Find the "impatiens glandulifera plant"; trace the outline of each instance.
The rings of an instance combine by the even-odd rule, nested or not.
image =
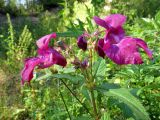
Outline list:
[[[104,20],[97,17],[93,17],[96,24],[104,28],[104,31],[100,31],[92,32],[95,34],[90,34],[85,31],[83,34],[79,31],[73,35],[71,32],[65,33],[53,33],[40,38],[37,42],[38,49],[38,53],[37,57],[29,58],[25,60],[24,68],[21,73],[22,81],[21,79],[23,85],[26,80],[29,84],[32,79],[35,67],[37,66],[37,69],[42,69],[50,67],[55,64],[62,66],[62,70],[65,66],[67,69],[71,62],[71,64],[75,67],[73,74],[75,73],[75,78],[69,74],[64,73],[60,72],[48,75],[47,77],[59,79],[66,87],[87,112],[85,113],[96,120],[103,119],[109,109],[107,108],[108,106],[97,106],[98,104],[97,100],[99,99],[97,95],[94,95],[99,93],[103,94],[103,97],[113,97],[118,100],[119,105],[122,101],[127,109],[132,112],[126,117],[132,117],[136,119],[141,119],[148,120],[150,119],[144,108],[136,97],[131,94],[131,89],[122,88],[118,85],[113,83],[103,82],[98,83],[99,76],[105,76],[106,72],[106,62],[105,60],[109,58],[111,60],[116,64],[120,65],[135,64],[143,64],[143,61],[139,51],[139,47],[143,49],[150,59],[153,59],[151,50],[147,46],[146,42],[139,38],[130,37],[125,35],[125,30],[123,29],[123,25],[126,20],[126,16],[119,14],[108,15]],[[85,55],[85,58],[79,58],[70,47],[66,45],[63,41],[61,45],[62,50],[68,51],[67,55],[68,54],[74,54],[74,60],[67,63],[67,57],[64,57],[57,48],[53,46],[48,46],[52,38],[56,38],[59,37],[71,37],[78,36],[77,42],[77,46],[81,49],[81,53]],[[84,104],[68,86],[62,79],[67,79],[73,81],[81,78],[83,85],[81,86],[85,86],[88,92],[89,99],[86,98],[91,105]],[[75,119],[74,116],[71,116],[68,110],[66,103],[64,102],[66,109],[70,119]],[[76,70],[78,69],[81,71],[80,75],[84,77],[77,78]],[[105,34],[103,38],[100,37],[102,32]],[[106,113],[101,112],[102,108],[106,110]],[[125,109],[121,110],[125,113],[126,111]]]

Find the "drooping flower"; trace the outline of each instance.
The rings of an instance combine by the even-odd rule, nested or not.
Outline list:
[[[82,35],[78,37],[77,44],[79,48],[85,51],[87,48],[87,42],[84,36]]]
[[[30,58],[25,61],[24,69],[22,70],[21,75],[22,79],[22,83],[23,85],[25,81],[28,81],[29,84],[30,82],[33,77],[33,72],[35,67],[38,66],[38,68],[42,69],[45,68],[49,67],[55,64],[65,67],[63,66],[66,66],[67,62],[65,58],[57,51],[54,49],[50,47],[49,48],[49,43],[51,39],[56,37],[56,33],[52,33],[54,34],[50,34],[45,36],[41,38],[37,41],[38,51],[38,56],[36,57]]]
[[[103,50],[106,56],[116,63],[117,64],[121,65],[126,64],[142,64],[143,62],[142,58],[141,57],[139,52],[139,48],[142,48],[146,53],[151,60],[152,58],[152,53],[150,49],[148,47],[146,43],[142,40],[138,38],[126,37],[122,39],[119,43],[115,44],[111,44],[110,40],[104,41]]]
[[[119,14],[113,14],[108,16],[104,19],[104,20],[100,18],[95,16],[94,19],[94,20],[96,23],[97,24],[105,28],[106,28],[106,33],[105,38],[106,36],[105,40],[108,40],[109,39],[112,44],[116,44],[117,43],[125,36],[125,32],[123,28],[122,27],[126,20],[126,16]]]

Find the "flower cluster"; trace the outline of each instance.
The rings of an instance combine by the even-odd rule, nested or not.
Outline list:
[[[24,68],[21,73],[21,77],[22,77],[21,83],[24,84],[25,81],[29,82],[30,84],[30,82],[33,77],[33,71],[36,66],[40,69],[46,68],[52,66],[54,64],[56,64],[64,67],[65,65],[66,67],[67,62],[65,58],[57,51],[53,48],[49,46],[49,43],[52,38],[56,38],[56,33],[52,33],[52,34],[47,35],[41,38],[37,41],[38,51],[38,56],[36,57],[29,58],[25,60],[25,63]]]
[[[151,60],[152,58],[152,53],[150,49],[149,49],[147,45],[142,39],[130,37],[131,36],[125,36],[125,32],[123,28],[124,27],[122,27],[126,20],[126,17],[120,14],[113,14],[108,16],[104,19],[102,19],[100,18],[95,16],[94,19],[97,25],[101,26],[101,27],[105,28],[105,34],[104,38],[99,39],[96,46],[97,53],[98,53],[100,57],[104,58],[106,56],[111,59],[111,60],[117,64],[121,65],[128,64],[142,64],[143,62],[139,52],[139,48],[142,48],[146,53]],[[86,41],[84,40],[78,39],[78,45],[81,49],[85,50],[88,49],[84,46],[87,46]]]
[[[144,63],[139,52],[139,48],[143,49],[150,59],[152,59],[152,53],[145,42],[141,39],[128,36],[125,35],[125,30],[123,29],[123,25],[126,21],[126,17],[120,14],[112,14],[103,19],[100,18],[95,16],[94,19],[97,25],[101,26],[101,27],[105,28],[105,34],[104,38],[99,39],[96,45],[96,50],[99,56],[103,58],[107,57],[117,64],[121,65],[128,64],[140,64]],[[50,41],[52,38],[56,38],[56,33],[52,33],[41,38],[37,41],[38,51],[38,55],[39,56],[26,59],[25,62],[24,68],[21,73],[22,81],[22,85],[26,81],[30,83],[30,81],[33,77],[33,72],[35,67],[38,66],[39,69],[41,69],[49,67],[55,64],[62,66],[66,66],[67,62],[65,58],[56,50],[53,48],[49,46]],[[87,49],[87,42],[85,38],[88,36],[91,37],[89,34],[84,34],[80,36],[79,36],[77,40],[77,46],[84,51],[88,50]],[[84,69],[88,66],[88,61],[87,59],[82,62],[77,59],[72,63],[77,66],[75,67],[80,67]],[[64,50],[67,48],[63,48]]]

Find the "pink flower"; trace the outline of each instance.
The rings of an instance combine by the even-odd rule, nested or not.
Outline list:
[[[26,80],[29,84],[30,82],[33,77],[33,72],[35,67],[38,66],[38,68],[42,69],[45,68],[49,67],[55,64],[65,67],[63,66],[66,66],[67,62],[65,58],[57,51],[54,49],[50,47],[49,48],[49,43],[51,39],[56,37],[56,33],[52,33],[52,34],[47,35],[41,38],[37,41],[37,45],[39,49],[38,50],[38,56],[36,57],[30,58],[25,61],[25,64],[23,69],[21,73],[22,81],[21,81],[23,85]]]
[[[121,65],[126,64],[142,64],[143,62],[142,58],[141,57],[139,52],[139,48],[142,48],[146,53],[150,59],[154,58],[152,57],[152,53],[149,49],[146,43],[142,40],[138,38],[126,37],[122,39],[119,43],[115,44],[110,44],[112,43],[108,40],[106,41],[102,41],[104,42],[103,45],[104,43],[103,48],[103,50],[106,56],[111,59],[111,60],[117,64]]]
[[[77,44],[79,48],[85,51],[87,48],[87,41],[86,41],[84,36],[82,35],[78,37]]]

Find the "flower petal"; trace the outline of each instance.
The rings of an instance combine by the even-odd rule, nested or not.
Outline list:
[[[148,47],[146,48],[146,43],[142,40],[138,40],[138,41],[137,43],[137,38],[127,37],[123,39],[117,44],[111,44],[108,40],[105,44],[103,48],[104,51],[107,56],[113,61],[117,64],[123,65],[124,64],[142,64],[143,62],[143,61],[138,50],[138,47],[140,47],[147,49],[147,53],[148,51]],[[147,54],[151,55],[150,52]],[[149,57],[151,57],[150,55]]]
[[[33,77],[33,71],[36,66],[41,63],[41,62],[40,58],[36,57],[34,58],[30,58],[26,60],[25,61],[24,69],[22,70],[21,75],[22,81],[21,79],[22,86],[26,80],[28,82],[30,83],[30,82]]]
[[[95,18],[93,18],[97,25],[99,25],[107,29],[109,28],[109,25],[102,19],[96,16],[93,17]]]
[[[142,39],[136,38],[135,38],[137,42],[137,45],[143,49],[144,49],[144,50],[150,59],[154,58],[153,57],[151,50],[149,49],[147,45]]]
[[[84,37],[84,35],[83,37],[82,35],[78,37],[77,44],[79,48],[85,51],[87,48],[87,42]]]
[[[47,49],[49,47],[49,43],[52,38],[56,38],[56,33],[54,33],[46,35],[39,39],[36,43],[39,49]]]
[[[106,30],[105,41],[109,40],[112,44],[114,44],[119,43],[122,38],[124,38],[125,34],[125,32],[123,28],[121,27],[119,27],[115,29],[113,28],[112,30],[112,28],[107,31]]]
[[[38,50],[39,57],[42,61],[40,65],[39,63],[39,68],[46,68],[52,66],[54,64],[56,64],[64,67],[65,65],[66,67],[67,62],[65,58],[58,52],[54,49],[50,48],[49,48],[45,50],[41,49]]]
[[[108,16],[104,19],[105,21],[105,22],[114,28],[121,27],[126,21],[126,16],[119,14],[113,14]]]

